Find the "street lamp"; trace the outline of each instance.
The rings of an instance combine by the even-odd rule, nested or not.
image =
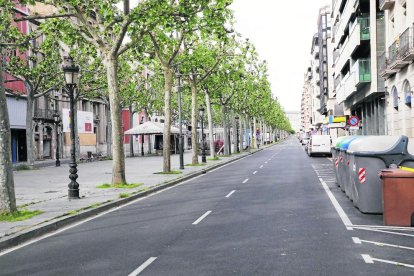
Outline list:
[[[60,166],[60,138],[59,131],[61,123],[61,118],[59,114],[58,105],[58,91],[56,91],[54,92],[55,100],[55,111],[53,115],[54,120],[55,124],[56,142],[56,160],[55,164],[57,168],[58,167]]]
[[[70,169],[69,171],[70,173],[69,178],[71,181],[68,186],[68,195],[69,199],[79,199],[79,185],[76,181],[78,177],[77,172],[76,154],[75,133],[74,100],[74,91],[77,87],[79,83],[79,66],[74,65],[72,57],[65,57],[64,63],[62,67],[64,74],[66,86],[66,90],[69,96],[70,100],[70,127],[71,149],[71,159],[69,165]]]
[[[199,110],[199,112],[201,120],[201,127],[202,145],[202,163],[206,163],[207,162],[206,159],[205,142],[204,131],[203,119],[204,117],[204,111],[205,111],[203,107],[200,107]]]
[[[237,136],[236,140],[237,148],[236,146],[237,152],[238,153],[240,153],[239,142],[239,116],[237,116],[235,117],[236,123],[236,138]]]

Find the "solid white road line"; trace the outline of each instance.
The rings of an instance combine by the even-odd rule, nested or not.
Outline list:
[[[262,169],[263,167],[263,165],[262,165],[258,168]]]
[[[353,230],[352,227],[353,226],[352,223],[349,218],[344,211],[325,182],[324,182],[322,178],[319,178],[320,182],[332,203],[338,214],[345,226],[347,230]]]
[[[246,179],[241,183],[246,184],[244,183],[248,182],[249,179],[248,178]]]
[[[208,211],[199,218],[194,222],[191,224],[196,225],[199,223],[213,211],[210,211],[212,210]]]
[[[151,257],[140,266],[135,270],[128,275],[129,276],[136,276],[138,275],[144,270],[153,262],[158,258],[156,257]]]
[[[410,268],[414,268],[414,265],[403,263],[392,261],[381,259],[376,258],[372,258],[371,256],[366,254],[362,254],[362,256],[365,262],[371,264],[373,264],[375,262],[379,262],[386,263],[394,265],[407,267]]]
[[[235,190],[231,191],[227,196],[226,194],[226,198],[228,198],[236,191]]]
[[[360,228],[374,229],[385,230],[402,231],[407,231],[411,232],[414,231],[414,227],[403,227],[393,226],[375,225],[355,225],[354,223],[353,227],[355,228],[362,227]]]
[[[377,232],[390,234],[404,236],[410,237],[414,237],[414,235],[410,234],[403,233],[397,232],[386,231],[377,229],[373,229],[361,227],[356,227],[352,226],[352,228],[359,230],[363,230]]]
[[[352,238],[355,244],[359,244],[366,243],[373,244],[379,246],[384,246],[396,248],[410,250],[414,250],[414,248],[410,247],[402,246],[391,244],[379,242],[364,240],[359,239],[359,238],[354,237]]]
[[[259,171],[254,171],[253,174],[254,175]]]

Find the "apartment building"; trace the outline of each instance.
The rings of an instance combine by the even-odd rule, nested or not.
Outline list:
[[[379,60],[380,66],[380,74],[385,80],[387,104],[388,135],[406,135],[410,137],[414,137],[413,122],[414,118],[413,103],[414,69],[414,1],[410,0],[381,0],[379,5],[381,10],[385,12],[385,28],[386,46]]]
[[[321,98],[321,81],[323,84],[324,80],[323,74],[320,74],[321,70],[321,64],[323,65],[325,63],[320,61],[321,53],[319,34],[317,33],[312,37],[311,52],[310,70],[307,71],[311,73],[311,77],[309,80],[309,89],[311,101],[312,119],[311,117],[312,125],[312,133],[323,133],[323,122],[325,117],[326,116],[322,114],[326,108],[322,105]],[[322,75],[322,80],[320,79]]]
[[[307,71],[304,75],[304,82],[302,95],[301,102],[301,131],[307,133],[311,131],[312,129],[312,93],[311,88],[312,70],[309,66]]]
[[[357,115],[361,120],[360,130],[354,131],[355,134],[368,135],[381,135],[386,133],[385,106],[385,86],[384,81],[379,75],[377,59],[383,54],[385,47],[385,37],[384,33],[385,26],[384,13],[380,9],[379,0],[332,0],[332,36],[331,41],[334,45],[333,50],[333,73],[332,75],[334,79],[333,94],[336,95],[337,103],[343,105],[345,115]]]

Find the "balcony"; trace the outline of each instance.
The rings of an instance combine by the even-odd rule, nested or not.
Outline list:
[[[360,26],[360,40],[370,40],[370,18],[368,17],[362,17],[358,18],[358,23]]]
[[[379,56],[378,60],[379,68],[379,74],[382,78],[387,79],[398,71],[399,70],[391,70],[389,67],[389,61],[387,58],[386,52],[384,52]]]
[[[363,83],[366,83],[371,82],[371,59],[359,59],[355,64],[354,66],[356,75],[356,84],[357,86]]]
[[[384,11],[384,10],[388,10],[392,8],[394,6],[395,2],[395,0],[380,0],[379,3],[379,8]]]
[[[412,28],[407,28],[400,37],[400,42],[399,51],[402,61],[409,62],[413,61],[414,59],[414,29]]]
[[[389,60],[388,58],[389,64],[389,69],[394,70],[399,70],[403,68],[409,64],[411,62],[402,60],[398,41],[395,41],[389,48]]]
[[[55,110],[43,109],[35,109],[34,112],[33,119],[36,120],[45,120],[54,121],[54,116],[55,118],[57,114],[58,118],[60,116]]]

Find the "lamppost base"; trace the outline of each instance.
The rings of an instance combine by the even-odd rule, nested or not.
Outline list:
[[[61,165],[60,160],[56,160],[56,164],[55,162],[56,167],[59,167]]]
[[[80,199],[79,193],[79,189],[68,189],[68,198],[71,199]]]
[[[207,156],[202,156],[202,163],[206,163],[207,162],[206,157]]]

